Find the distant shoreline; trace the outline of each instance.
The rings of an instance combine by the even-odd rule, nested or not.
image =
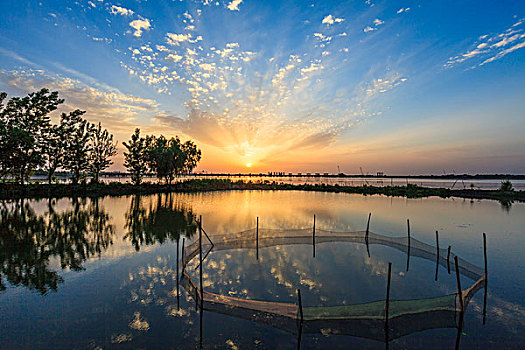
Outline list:
[[[308,172],[294,173],[288,172],[244,173],[213,173],[193,173],[185,176],[190,177],[256,177],[281,178],[286,177],[295,178],[299,177],[320,178],[342,178],[387,179],[422,179],[463,180],[525,180],[525,174],[456,174],[426,175],[391,175],[385,174],[381,175],[373,174],[349,174],[341,173],[337,174],[322,172]],[[99,175],[103,178],[130,178],[130,173],[116,171],[114,172],[104,172]],[[66,178],[70,175],[68,174],[56,171],[55,176]],[[38,171],[34,175],[47,178],[47,173]],[[148,177],[154,177],[156,174],[147,174]]]
[[[525,191],[511,191],[468,189],[431,188],[410,184],[403,186],[350,186],[319,184],[289,184],[265,181],[261,182],[249,182],[213,179],[195,179],[171,184],[145,183],[138,185],[117,182],[79,185],[67,184],[32,184],[22,185],[10,183],[0,183],[0,200],[12,200],[26,198],[35,198],[94,197],[130,195],[142,195],[173,192],[178,193],[218,191],[241,190],[279,190],[283,191],[290,190],[341,193],[350,193],[366,195],[380,195],[411,198],[422,198],[434,196],[445,198],[453,197],[469,199],[482,199],[497,200],[503,203],[520,202],[525,202]]]

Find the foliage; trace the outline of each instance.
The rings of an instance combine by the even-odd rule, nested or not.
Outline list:
[[[109,167],[112,163],[111,157],[117,154],[116,144],[113,144],[113,136],[106,129],[102,129],[100,122],[97,126],[93,125],[91,134],[90,135],[90,140],[92,148],[89,160],[89,170],[93,178],[93,182],[98,182],[100,174],[103,170]]]
[[[512,182],[509,180],[504,180],[506,181],[502,181],[499,190],[502,191],[511,191],[515,190],[513,188]]]
[[[84,172],[88,170],[90,166],[90,156],[93,148],[91,143],[89,142],[92,134],[92,127],[82,116],[85,112],[78,109],[67,114],[62,112],[61,119],[61,123],[64,133],[65,142],[64,147],[64,161],[63,168],[71,172],[72,174],[72,183],[75,184],[79,183],[80,179]]]
[[[2,102],[6,97],[5,93],[0,93],[0,161],[1,175],[11,174],[20,184],[27,181],[32,171],[44,164],[44,152],[47,140],[46,133],[50,124],[49,113],[55,110],[64,100],[58,98],[58,92],[51,92],[44,88],[39,91],[30,93],[24,98],[12,97],[4,107]]]
[[[51,183],[54,174],[56,170],[64,165],[65,147],[66,135],[64,131],[63,123],[56,125],[50,125],[46,131],[46,137],[47,141],[44,148],[43,155],[45,163],[43,168],[46,170],[48,178],[48,182]]]
[[[165,179],[166,183],[171,183],[178,169],[182,169],[184,162],[184,154],[181,148],[181,144],[178,138],[172,138],[168,140],[162,135],[160,137],[148,136],[148,141],[147,160],[149,168],[156,173],[159,180]]]
[[[128,143],[123,142],[123,144],[129,152],[124,152],[125,161],[124,165],[128,170],[131,174],[131,180],[133,184],[137,185],[141,183],[143,174],[147,171],[147,159],[146,154],[148,146],[146,138],[140,137],[140,130],[141,129],[137,128]]]
[[[183,169],[181,170],[185,173],[191,173],[196,167],[198,163],[201,159],[201,150],[197,148],[196,144],[193,141],[189,140],[181,145],[183,154],[185,155]]]

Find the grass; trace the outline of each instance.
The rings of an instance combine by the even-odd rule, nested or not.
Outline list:
[[[260,182],[249,182],[213,179],[196,179],[171,184],[145,183],[138,185],[117,182],[107,183],[75,185],[69,184],[32,184],[22,185],[11,183],[0,183],[0,199],[41,198],[83,197],[118,196],[123,195],[165,193],[172,192],[195,192],[241,190],[290,190],[361,194],[366,195],[381,195],[412,198],[421,198],[435,196],[444,198],[451,197],[456,197],[472,199],[490,199],[505,202],[514,201],[525,202],[525,191],[514,191],[467,189],[430,188],[411,184],[404,186],[347,186],[320,184],[289,184],[266,181]]]

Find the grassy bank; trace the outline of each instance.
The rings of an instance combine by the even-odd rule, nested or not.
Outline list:
[[[525,191],[475,190],[467,189],[457,190],[453,189],[421,187],[416,185],[379,187],[366,185],[362,186],[348,186],[317,184],[308,184],[296,185],[272,182],[248,182],[211,179],[203,179],[199,180],[190,180],[169,185],[153,183],[145,183],[137,186],[125,183],[91,184],[83,185],[61,184],[35,184],[21,185],[10,183],[0,183],[0,199],[39,198],[82,197],[115,196],[137,194],[146,194],[176,192],[193,192],[239,190],[291,190],[348,193],[368,195],[381,195],[414,198],[420,198],[432,196],[436,196],[444,198],[451,197],[474,199],[490,199],[505,202],[510,202],[514,201],[525,202]]]

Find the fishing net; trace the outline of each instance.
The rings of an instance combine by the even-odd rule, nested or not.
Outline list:
[[[450,328],[458,326],[458,314],[461,310],[461,300],[464,310],[475,293],[484,286],[486,276],[484,270],[458,257],[458,265],[460,274],[472,280],[473,284],[459,293],[431,298],[404,300],[389,300],[388,319],[385,312],[386,308],[386,300],[382,300],[358,304],[331,306],[304,307],[300,304],[246,299],[213,293],[199,289],[185,268],[188,263],[199,254],[199,239],[184,248],[182,259],[183,272],[181,282],[187,291],[195,298],[196,304],[202,302],[204,310],[212,311],[270,325],[295,334],[296,332],[352,335],[385,341],[385,322],[388,321],[387,341],[421,330],[436,328]],[[413,238],[405,237],[390,237],[366,231],[344,232],[314,229],[271,229],[255,228],[235,233],[209,234],[204,231],[202,243],[202,254],[204,259],[211,250],[216,251],[239,249],[256,249],[284,245],[315,245],[325,243],[344,242],[361,243],[366,245],[368,250],[370,245],[381,245],[394,248],[407,254],[407,258],[418,257],[432,261],[449,269],[455,269],[455,254],[446,249],[439,249]]]

